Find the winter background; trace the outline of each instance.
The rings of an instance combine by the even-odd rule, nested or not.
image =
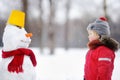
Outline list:
[[[85,56],[87,52],[88,48],[87,49],[86,45],[88,41],[87,35],[88,36],[86,29],[87,25],[92,22],[97,18],[101,16],[103,16],[107,17],[111,27],[111,36],[120,42],[120,9],[120,0],[0,0],[0,8],[1,6],[0,13],[0,50],[2,50],[2,46],[3,46],[2,40],[3,30],[6,24],[9,15],[11,11],[11,10],[16,9],[24,11],[26,15],[25,27],[28,32],[32,32],[33,34],[32,41],[30,47],[34,52],[36,56],[38,64],[36,68],[37,78],[37,80],[83,80],[84,66],[85,60]],[[119,49],[116,53],[115,64],[114,62],[115,65],[113,73],[112,80],[120,80],[120,75],[119,77],[120,71],[120,51]],[[1,62],[1,58],[0,56],[0,60]]]

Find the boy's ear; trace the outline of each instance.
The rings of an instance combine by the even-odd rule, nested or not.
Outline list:
[[[107,39],[111,38],[106,35],[101,35],[100,37],[100,41],[104,41],[102,40]]]

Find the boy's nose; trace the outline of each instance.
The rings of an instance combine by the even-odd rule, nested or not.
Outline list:
[[[28,33],[24,35],[27,37],[28,37],[28,38],[33,36],[32,33]]]

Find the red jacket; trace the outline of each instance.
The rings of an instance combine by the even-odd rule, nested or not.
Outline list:
[[[103,45],[99,45],[101,46],[97,46],[95,49],[90,49],[87,54],[86,57],[86,59],[84,71],[84,76],[85,80],[111,80],[112,73],[114,68],[114,64],[115,54],[113,50]]]

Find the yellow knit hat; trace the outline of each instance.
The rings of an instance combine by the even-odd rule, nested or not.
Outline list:
[[[12,10],[12,11],[8,19],[7,24],[15,25],[21,27],[19,28],[24,28],[25,20],[25,13],[21,11],[17,10]]]

